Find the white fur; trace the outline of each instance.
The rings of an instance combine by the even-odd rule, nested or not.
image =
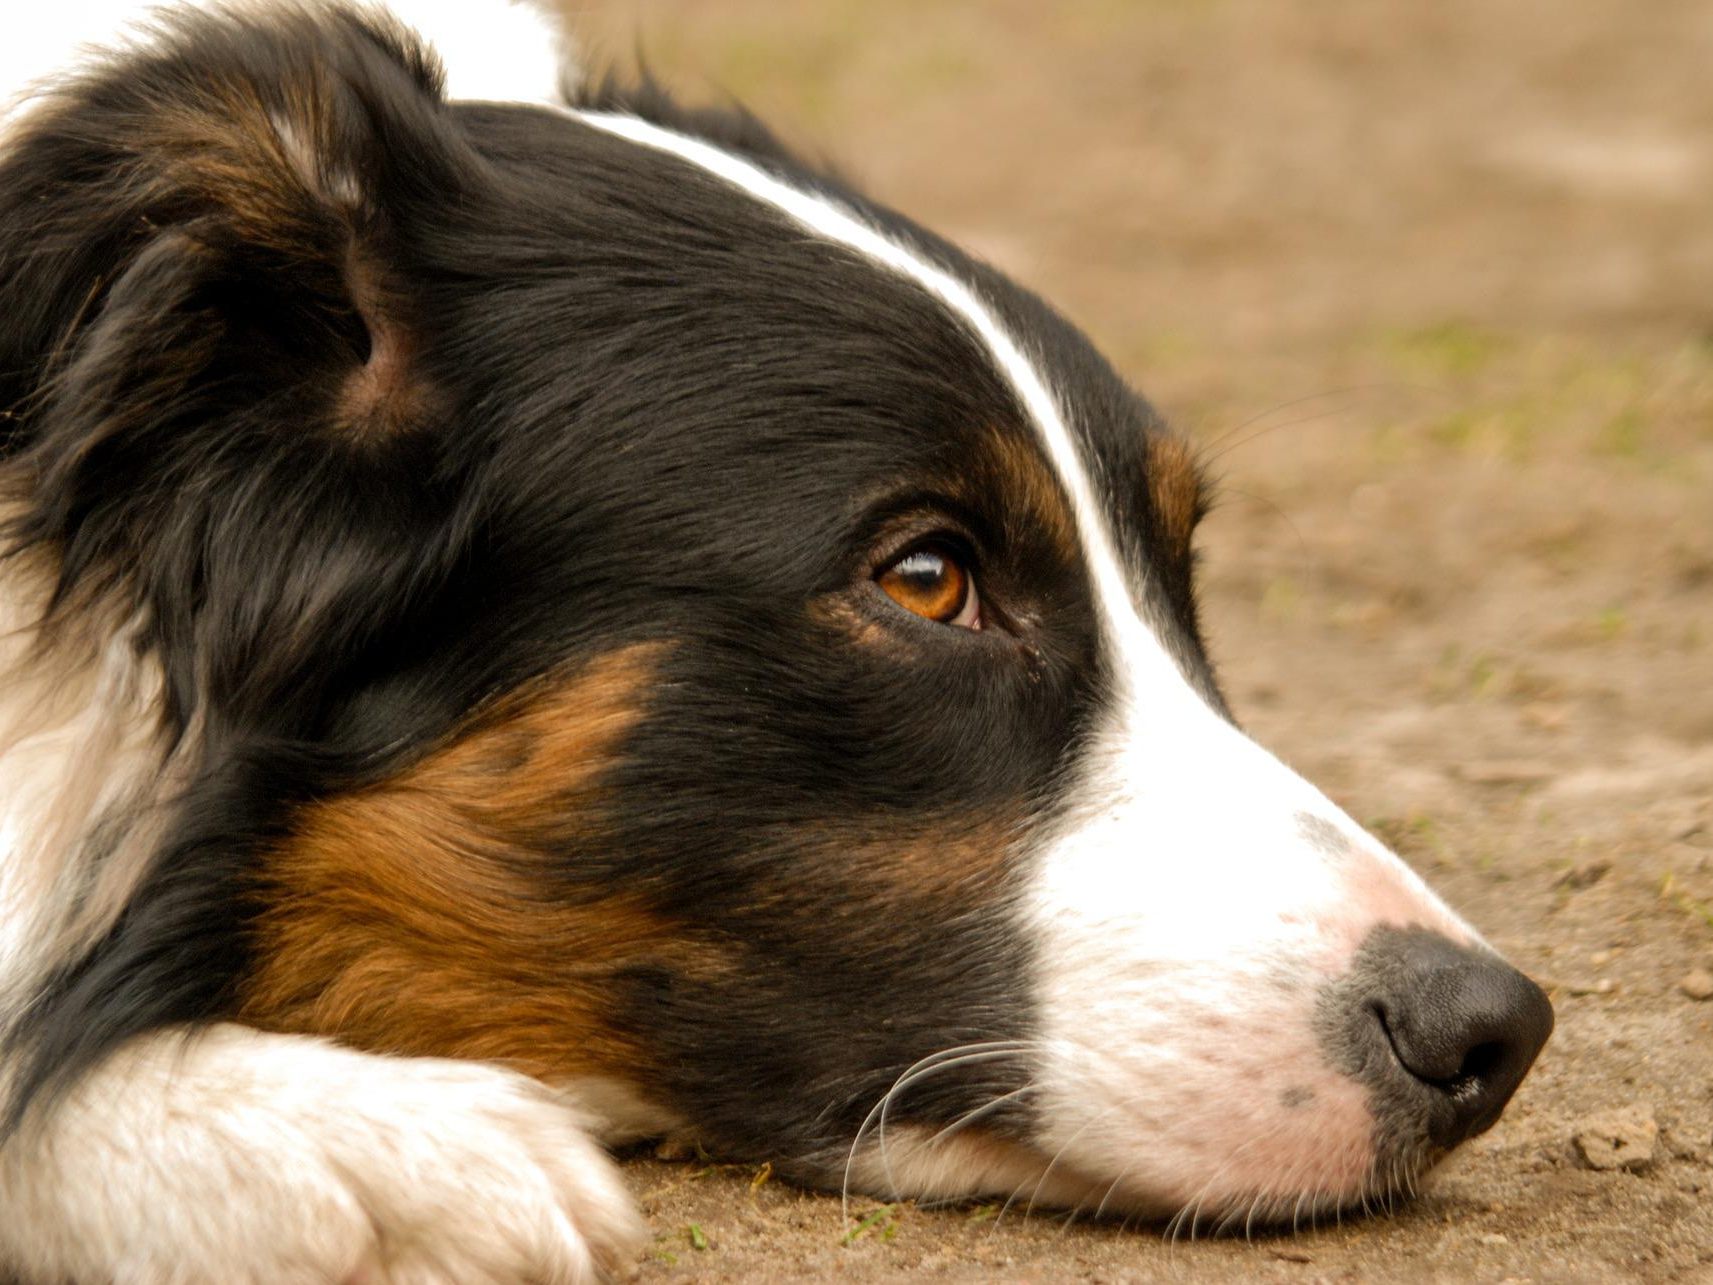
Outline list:
[[[1076,1169],[1122,1177],[1127,1203],[1176,1207],[1198,1200],[1218,1210],[1256,1198],[1315,1192],[1328,1204],[1358,1197],[1374,1160],[1365,1091],[1329,1065],[1315,1026],[1321,987],[1344,972],[1366,934],[1378,925],[1427,925],[1465,942],[1474,935],[1406,869],[1305,782],[1204,707],[1161,656],[1149,668],[1131,659],[1132,682],[1089,761],[1070,820],[1046,853],[1031,911],[1041,942],[1040,1004],[1046,1023],[1039,1106],[1050,1125],[1042,1141]],[[1322,837],[1306,832],[1304,817],[1320,822]],[[1293,1108],[1285,1094],[1308,1098]]]
[[[492,1066],[434,1059],[395,1059],[351,1052],[319,1040],[220,1026],[189,1037],[168,1033],[147,1037],[113,1056],[0,1156],[0,1261],[17,1268],[25,1282],[116,1281],[126,1285],[317,1285],[356,1281],[368,1285],[506,1285],[526,1281],[557,1285],[594,1280],[627,1259],[641,1241],[641,1226],[618,1172],[567,1103],[533,1080]]]
[[[951,1131],[906,1123],[867,1138],[853,1151],[846,1172],[847,1189],[871,1192],[888,1199],[944,1200],[997,1198],[1017,1207],[1021,1214],[1034,1207],[1096,1209],[1109,1194],[1107,1185],[1059,1165],[1045,1152],[991,1135],[978,1127]],[[1108,1200],[1105,1208],[1122,1212],[1121,1207]]]
[[[1069,1168],[1117,1183],[1122,1206],[1171,1208],[1200,1197],[1219,1207],[1264,1193],[1316,1191],[1334,1201],[1356,1196],[1373,1158],[1365,1094],[1327,1063],[1313,1030],[1318,987],[1339,975],[1368,931],[1381,924],[1428,924],[1466,941],[1473,934],[1404,866],[1317,791],[1229,724],[1196,692],[1144,616],[1149,570],[1122,565],[1105,514],[1061,405],[1025,351],[972,288],[824,196],[807,192],[708,142],[624,115],[573,113],[587,124],[687,161],[754,196],[813,233],[850,249],[926,290],[976,334],[1028,413],[1073,507],[1117,680],[1109,722],[1081,767],[1071,818],[1044,853],[1026,913],[1037,937],[1038,999],[1046,1023],[1037,1102],[1048,1124],[1042,1142]],[[1287,1108],[1278,1100],[1282,1086],[1311,1093],[1313,1108]],[[1305,834],[1304,817],[1317,819],[1337,843]]]
[[[165,749],[158,707],[161,676],[154,662],[138,657],[131,628],[121,627],[96,644],[78,636],[60,637],[51,649],[38,654],[37,625],[46,597],[45,579],[17,562],[0,562],[0,1035],[52,968],[105,931],[121,911],[151,851],[174,774],[163,772]],[[181,747],[180,762],[193,752],[191,736]],[[97,829],[101,838],[100,862],[94,861]]]

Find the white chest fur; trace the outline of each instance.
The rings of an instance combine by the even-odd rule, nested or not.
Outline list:
[[[100,638],[65,630],[45,638],[38,627],[44,593],[40,577],[14,562],[0,564],[0,1028],[47,972],[109,926],[140,873],[161,824],[164,738],[158,713],[161,683],[158,667],[138,653],[134,629],[121,627]]]

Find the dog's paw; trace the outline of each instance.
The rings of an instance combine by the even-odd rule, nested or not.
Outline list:
[[[622,1267],[641,1241],[641,1223],[614,1165],[570,1110],[534,1080],[474,1063],[368,1056],[314,1040],[225,1027],[184,1041],[159,1036],[117,1056],[56,1108],[32,1146],[13,1143],[0,1166],[0,1241],[25,1279],[155,1282],[341,1282],[357,1285],[536,1284],[596,1281]]]
[[[612,1162],[565,1106],[532,1081],[490,1067],[447,1062],[395,1062],[373,1098],[367,1089],[341,1102],[346,1119],[327,1122],[340,1138],[322,1141],[337,1204],[352,1196],[363,1219],[356,1227],[364,1251],[350,1278],[365,1285],[437,1285],[441,1282],[576,1282],[600,1279],[622,1264],[642,1237],[635,1207]]]

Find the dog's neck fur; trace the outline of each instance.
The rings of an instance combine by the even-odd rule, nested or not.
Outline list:
[[[41,982],[52,961],[64,960],[111,925],[158,837],[165,735],[159,715],[161,678],[157,666],[138,651],[134,629],[121,627],[97,643],[86,637],[44,636],[45,577],[15,559],[0,563],[0,1030]]]

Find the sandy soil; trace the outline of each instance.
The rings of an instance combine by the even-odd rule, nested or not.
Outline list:
[[[1500,1126],[1453,1157],[1420,1200],[1397,1216],[1265,1239],[1166,1243],[1157,1233],[978,1208],[924,1211],[801,1193],[747,1169],[636,1159],[628,1170],[658,1233],[643,1280],[916,1279],[1020,1280],[1713,1280],[1713,1002],[1689,999],[1679,982],[1713,963],[1713,137],[1713,9],[1702,0],[1438,0],[1432,5],[1320,0],[1005,0],[984,4],[699,2],[578,5],[574,18],[591,45],[628,56],[640,38],[664,78],[698,94],[728,88],[886,199],[968,244],[1060,303],[1213,459],[1226,497],[1203,534],[1211,640],[1236,707],[1254,732],[1392,842],[1518,963],[1551,985],[1559,1030]],[[1591,1113],[1640,1103],[1664,1130],[1644,1172],[1591,1170],[1572,1141]]]

